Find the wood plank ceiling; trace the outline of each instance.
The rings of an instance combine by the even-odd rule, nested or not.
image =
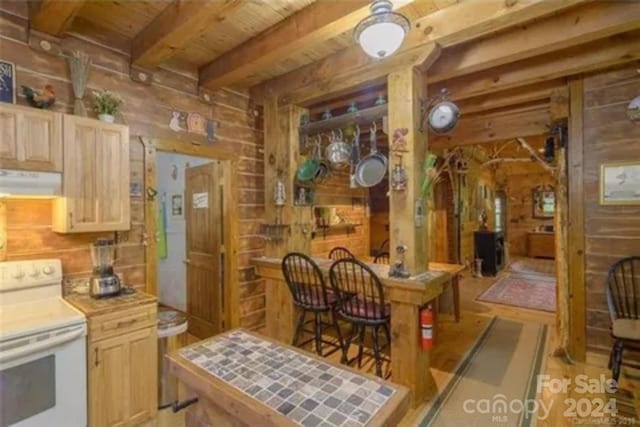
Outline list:
[[[386,89],[377,71],[391,69],[395,60],[420,60],[425,52],[434,52],[430,59],[438,58],[427,74],[430,94],[446,87],[468,118],[470,135],[483,126],[481,121],[474,122],[474,115],[499,114],[508,109],[528,120],[533,129],[545,125],[530,117],[547,109],[552,92],[566,85],[567,77],[640,59],[640,2],[570,0],[394,0],[396,6],[412,23],[411,31],[397,57],[382,63],[369,59],[353,41],[353,28],[368,12],[369,0],[235,0],[193,1],[189,0],[119,1],[78,0],[74,1],[43,0],[28,5],[32,28],[60,37],[70,33],[96,39],[131,54],[131,64],[151,71],[158,66],[176,70],[199,80],[199,85],[208,89],[227,87],[248,89],[259,104],[266,96],[278,96],[282,102],[293,102],[310,107],[315,115],[326,105],[339,109],[354,99],[365,105]],[[337,84],[348,88],[352,90],[340,99],[327,99],[325,90]],[[375,80],[364,92],[359,84],[365,77]],[[11,8],[27,8],[25,3],[11,2]]]

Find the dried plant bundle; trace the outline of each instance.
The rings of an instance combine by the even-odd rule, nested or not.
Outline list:
[[[91,61],[90,57],[86,53],[75,50],[66,56],[69,66],[73,90],[75,98],[74,107],[74,115],[87,117],[87,112],[83,102],[84,93],[86,88]]]

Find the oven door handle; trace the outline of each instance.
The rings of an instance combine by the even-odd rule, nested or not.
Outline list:
[[[59,346],[68,342],[84,336],[85,333],[84,328],[79,328],[52,338],[23,346],[9,351],[0,352],[0,363],[3,363],[14,360],[21,357]]]

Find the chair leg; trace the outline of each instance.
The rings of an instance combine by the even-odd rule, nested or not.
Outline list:
[[[306,315],[306,310],[301,309],[300,312],[298,321],[296,327],[292,343],[293,346],[296,347],[300,337],[301,332],[302,332]]]
[[[617,383],[619,379],[622,362],[623,356],[623,343],[621,340],[617,340],[614,346],[615,350],[615,353],[613,362],[612,377]]]
[[[315,329],[315,339],[316,353],[320,356],[322,356],[322,324],[321,313],[319,312],[315,312],[315,319],[314,323]]]
[[[337,334],[338,340],[342,355],[341,358],[340,362],[343,363],[346,361],[347,357],[346,351],[345,349],[345,345],[339,325],[335,311],[332,310],[330,314],[332,322]]]
[[[379,336],[378,335],[378,331],[379,325],[377,325],[372,327],[372,333],[373,347],[374,355],[376,370],[376,375],[382,378],[381,356],[379,346],[378,340]]]
[[[351,345],[356,337],[358,333],[358,327],[355,323],[351,323],[351,329],[349,333],[348,339],[346,340],[344,348],[344,352],[345,358],[343,363],[348,366],[352,360],[348,360],[348,355]]]
[[[359,325],[360,330],[359,331],[359,340],[358,357],[357,355],[358,361],[358,368],[361,368],[362,362],[363,348],[365,335],[365,331],[366,327],[363,325]]]
[[[388,347],[389,345],[389,352],[390,354],[391,342],[389,327],[389,323],[385,323],[381,326],[383,326],[383,329],[386,336],[387,342]]]

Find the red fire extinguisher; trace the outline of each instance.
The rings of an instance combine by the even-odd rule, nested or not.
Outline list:
[[[431,349],[433,345],[433,314],[430,305],[421,310],[420,315],[421,337],[421,345],[423,349]]]

